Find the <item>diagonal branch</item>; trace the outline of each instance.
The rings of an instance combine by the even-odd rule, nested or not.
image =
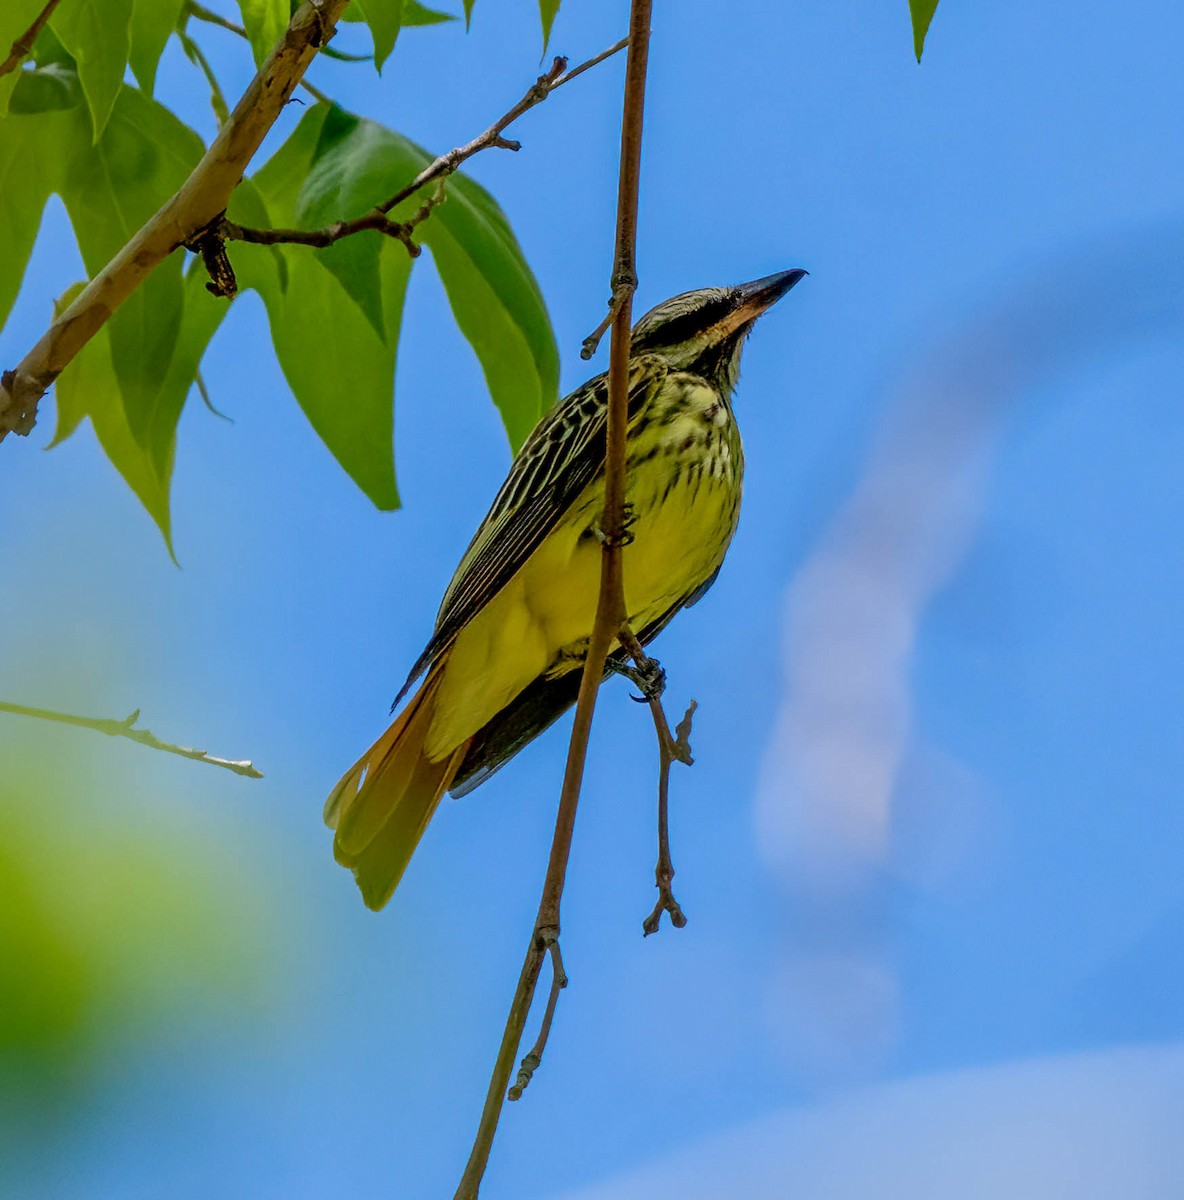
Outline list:
[[[30,717],[92,730],[110,736],[124,737],[150,748],[220,767],[250,778],[263,778],[262,773],[257,770],[249,760],[230,760],[211,755],[206,751],[181,746],[161,741],[150,730],[135,727],[141,713],[138,708],[123,720],[107,718],[90,718],[0,701],[0,712]]]
[[[505,1027],[472,1150],[453,1200],[476,1200],[497,1129],[507,1089],[545,956],[559,940],[560,910],[595,703],[611,644],[626,621],[621,552],[624,541],[627,411],[632,289],[621,301],[612,328],[606,444],[604,533],[598,604],[582,675],[552,845],[537,917]],[[626,279],[635,279],[635,251],[640,171],[640,153],[649,46],[652,0],[632,0],[623,110],[613,291]],[[544,1024],[549,1028],[559,987],[553,984]],[[562,968],[557,954],[552,963],[556,981]]]
[[[517,151],[521,143],[503,137],[505,130],[527,111],[546,100],[555,90],[625,48],[628,42],[626,38],[569,71],[565,57],[556,57],[550,69],[538,78],[515,105],[476,138],[438,157],[405,186],[364,215],[350,220],[342,220],[317,230],[254,229],[223,220],[217,231],[223,238],[261,244],[295,244],[323,248],[352,235],[366,231],[377,231],[401,241],[413,256],[419,253],[418,246],[411,239],[411,232],[443,197],[442,191],[437,191],[436,197],[405,222],[392,221],[388,215],[395,207],[435,181],[442,183],[467,160],[482,151],[493,147]]]
[[[42,29],[46,24],[61,0],[48,0],[30,26],[13,42],[8,55],[0,65],[0,77],[11,73],[31,51]]]
[[[221,214],[250,162],[319,49],[331,36],[348,0],[307,0],[298,8],[282,38],[260,69],[186,183],[134,236],[55,321],[17,367],[0,375],[0,442],[11,431],[27,435],[35,423],[39,401],[57,377],[119,307],[163,260]]]

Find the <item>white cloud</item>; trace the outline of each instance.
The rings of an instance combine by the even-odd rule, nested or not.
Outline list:
[[[850,1091],[814,1106],[780,1111],[673,1154],[622,1177],[564,1196],[562,1200],[881,1200],[1177,1200],[1184,1195],[1184,1042],[1038,1059],[915,1078]]]

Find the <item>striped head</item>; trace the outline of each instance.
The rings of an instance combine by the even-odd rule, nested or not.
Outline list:
[[[709,380],[729,394],[738,380],[740,355],[746,338],[756,320],[807,274],[803,269],[793,269],[730,288],[710,288],[687,292],[666,301],[652,309],[637,322],[632,333],[632,353],[656,353],[665,359],[672,370],[691,372]]]

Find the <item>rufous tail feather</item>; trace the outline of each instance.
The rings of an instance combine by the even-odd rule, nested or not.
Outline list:
[[[352,869],[367,907],[379,911],[391,897],[442,796],[453,779],[467,749],[467,741],[440,760],[428,759],[423,748],[431,725],[441,673],[439,668],[432,671],[403,711],[373,745],[343,777],[325,802],[324,822],[336,831],[333,851],[338,862]]]

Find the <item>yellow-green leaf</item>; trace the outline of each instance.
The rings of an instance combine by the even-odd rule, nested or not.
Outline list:
[[[62,193],[88,274],[93,277],[182,184],[204,150],[200,139],[165,108],[133,88],[123,88],[101,141],[87,152],[73,155],[67,163]],[[176,254],[156,268],[115,313],[108,325],[115,372],[120,383],[129,429],[147,440],[160,396],[160,384],[171,362],[181,320],[183,304],[180,258]]]
[[[117,99],[128,64],[133,0],[63,0],[50,20],[51,28],[76,63],[80,81],[91,115],[93,139],[97,143],[104,131]]]
[[[7,56],[10,47],[32,24],[43,7],[44,0],[4,0],[0,5],[0,56]],[[7,112],[8,99],[17,81],[18,73],[14,71],[0,78],[0,118]]]
[[[239,7],[257,67],[261,65],[281,38],[290,21],[290,6],[287,0],[239,0]]]
[[[539,0],[539,8],[544,40],[543,49],[545,54],[549,42],[554,21],[560,6],[560,0]]]
[[[134,75],[140,86],[148,95],[152,96],[158,63],[168,40],[178,23],[185,0],[133,0],[133,10],[130,31],[130,45],[129,62]]]

